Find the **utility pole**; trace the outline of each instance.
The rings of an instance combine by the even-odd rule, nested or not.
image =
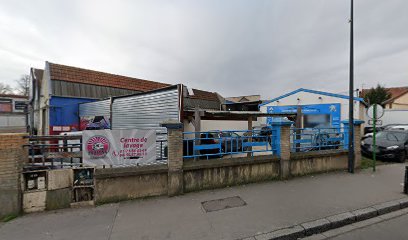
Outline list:
[[[353,0],[351,0],[351,4],[350,19],[349,21],[350,25],[350,58],[349,81],[349,130],[348,155],[348,170],[350,173],[354,173],[354,164],[355,160],[354,155],[354,46],[353,41],[354,43],[354,39],[353,32],[354,34],[353,23]]]

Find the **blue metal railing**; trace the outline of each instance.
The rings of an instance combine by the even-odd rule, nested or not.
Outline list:
[[[192,158],[196,159],[203,158],[207,159],[212,158],[221,158],[226,155],[249,153],[250,156],[254,156],[254,153],[267,152],[276,154],[277,147],[275,138],[272,136],[276,135],[274,129],[269,129],[265,130],[237,130],[194,132],[183,132],[183,158],[188,159]]]
[[[337,149],[344,148],[345,144],[344,141],[345,137],[345,133],[343,128],[291,128],[291,152],[300,152],[315,151],[333,149]]]

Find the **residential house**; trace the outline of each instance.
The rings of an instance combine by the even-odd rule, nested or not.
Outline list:
[[[258,105],[262,103],[260,95],[246,95],[248,96],[230,97],[225,98],[225,102],[223,105],[223,109],[229,111],[258,111],[259,109]]]

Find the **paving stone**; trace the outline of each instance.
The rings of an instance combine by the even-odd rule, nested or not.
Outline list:
[[[356,226],[354,226],[350,224],[351,225],[345,225],[345,226],[330,230],[323,233],[321,234],[323,235],[327,237],[327,238],[331,238],[337,236],[351,231],[356,229]]]
[[[376,217],[372,218],[362,221],[351,224],[357,228],[361,228],[374,224],[384,221],[384,220],[379,217]]]
[[[367,207],[369,208],[366,208],[355,210],[350,213],[354,214],[356,217],[356,221],[362,221],[371,218],[376,217],[378,214],[377,209],[371,207]]]
[[[331,223],[331,228],[338,228],[352,223],[356,221],[356,216],[350,212],[346,212],[344,213],[343,213],[327,217],[326,219]]]
[[[316,234],[305,238],[302,238],[302,240],[323,240],[328,238],[322,234]]]
[[[310,236],[310,235],[323,232],[329,230],[331,226],[331,224],[327,219],[323,218],[324,219],[319,219],[317,220],[304,223],[301,224],[301,225],[305,230],[305,232],[306,236]]]
[[[248,237],[240,240],[256,240],[254,236],[252,237]]]
[[[272,232],[267,233],[255,236],[255,240],[292,240],[304,237],[304,228],[298,225],[296,225],[291,227],[277,230]]]
[[[377,210],[379,215],[385,214],[390,212],[395,211],[400,209],[400,205],[399,201],[390,201],[388,202],[387,202],[379,204],[373,206],[371,206]]]

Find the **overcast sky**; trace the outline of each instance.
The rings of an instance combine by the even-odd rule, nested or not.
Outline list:
[[[174,0],[152,1],[110,1],[94,0],[38,1],[0,0],[0,81],[14,86],[17,78],[22,74],[28,74],[30,67],[43,68],[46,61],[169,83],[183,83],[191,87],[218,92],[225,97],[240,95],[261,94],[263,99],[277,96],[301,87],[344,94],[348,88],[349,37],[349,0],[228,0],[178,1]],[[355,0],[355,88],[369,87],[381,82],[388,87],[408,85],[408,0]]]

